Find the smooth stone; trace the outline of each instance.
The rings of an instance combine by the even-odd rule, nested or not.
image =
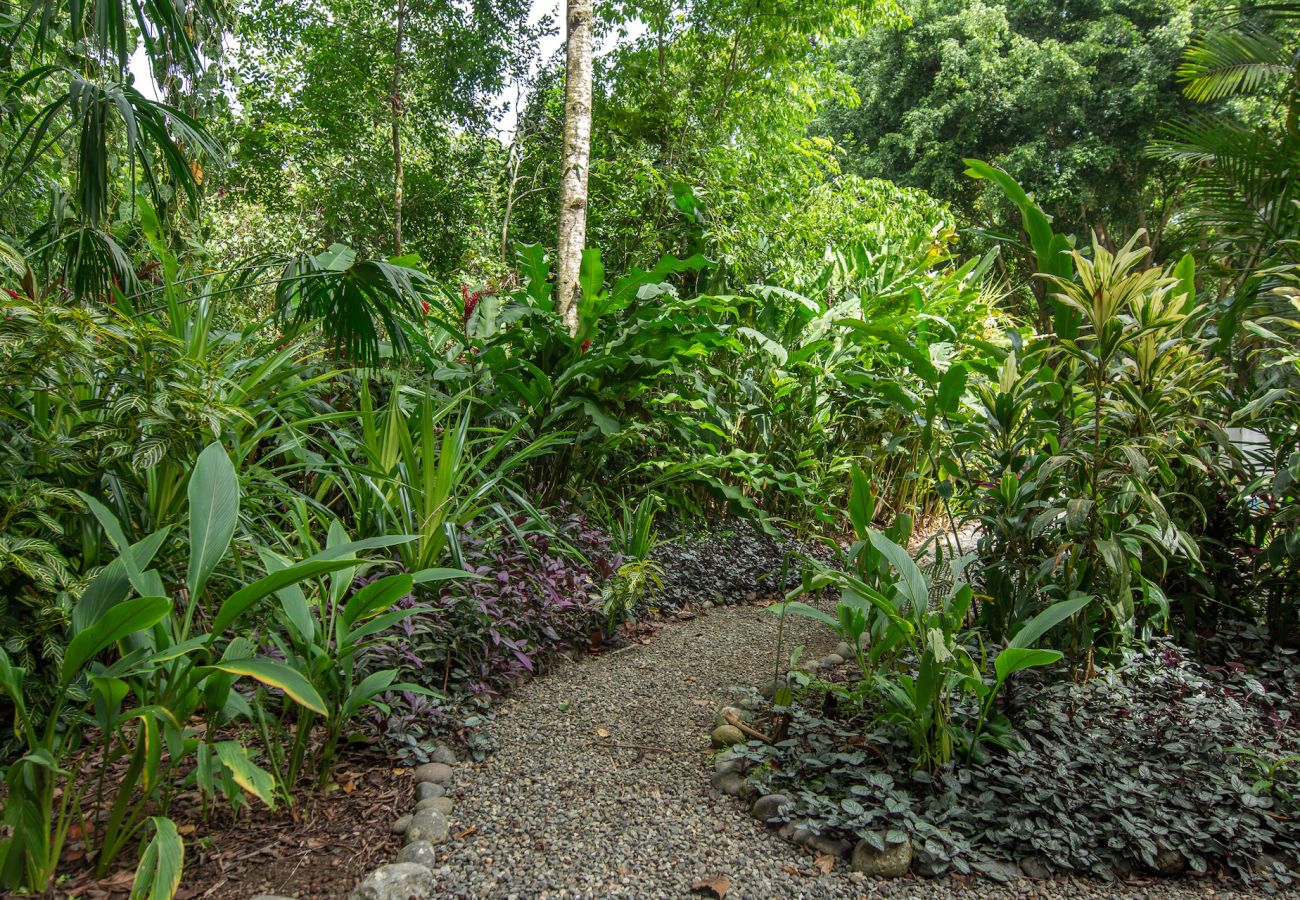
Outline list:
[[[435,846],[429,841],[422,840],[410,843],[403,847],[397,856],[397,862],[402,863],[413,863],[422,865],[432,869],[437,861]]]
[[[741,721],[747,723],[752,720],[752,714],[745,710],[734,706],[724,706],[715,713],[714,722],[715,728],[730,724],[725,717],[729,714]]]
[[[751,713],[756,712],[761,708],[761,701],[755,697],[745,697],[736,704],[738,707]]]
[[[752,603],[756,601],[758,596],[756,591],[751,591],[746,593],[745,598],[746,601]]]
[[[412,843],[418,841],[428,841],[433,844],[440,844],[447,840],[450,830],[449,824],[445,815],[437,810],[425,809],[415,814],[409,827],[406,832],[406,843]]]
[[[392,833],[400,835],[405,834],[411,823],[413,816],[408,814],[400,817],[392,824],[391,829]]]
[[[786,823],[777,830],[777,836],[788,842],[795,843],[795,837],[799,827],[791,823]]]
[[[760,693],[763,698],[769,700],[773,699],[777,691],[788,686],[787,678],[780,677],[769,681],[762,685],[760,689]]]
[[[433,809],[449,817],[454,807],[454,802],[451,797],[442,796],[418,801],[415,807],[416,813],[427,809]]]
[[[837,646],[834,652],[845,660],[856,658],[856,654],[853,647],[849,643],[841,641]]]
[[[746,739],[743,733],[739,729],[734,726],[728,724],[715,728],[711,733],[711,739],[714,746],[719,748],[732,746],[738,744],[744,743]]]
[[[419,766],[414,773],[415,780],[420,783],[444,784],[452,779],[453,771],[450,765],[440,762],[430,762]]]
[[[771,794],[760,797],[754,803],[750,813],[757,819],[766,822],[778,815],[780,807],[790,802],[790,798],[783,794]]]
[[[711,600],[706,600],[702,602],[702,607],[707,610],[715,609],[715,603]]]
[[[745,799],[753,795],[756,791],[743,776],[733,772],[715,773],[709,784],[716,790],[724,794]]]
[[[841,655],[832,653],[828,655],[821,660],[821,666],[824,668],[828,668],[843,665],[846,659]]]
[[[453,766],[459,762],[455,753],[450,747],[445,744],[437,744],[429,756],[430,763],[441,763],[449,766]]]
[[[713,766],[715,773],[741,772],[743,769],[743,760],[728,752],[718,754],[713,761]]]
[[[427,782],[418,782],[415,787],[415,793],[417,801],[421,801],[444,796],[446,792],[444,786]]]
[[[905,876],[911,867],[913,852],[911,840],[907,839],[899,843],[891,845],[885,841],[884,850],[878,850],[865,840],[860,840],[853,850],[850,866],[852,870],[872,877],[896,878]],[[879,837],[884,841],[885,832],[878,832]]]
[[[1031,856],[1019,860],[1019,867],[1026,877],[1034,881],[1045,881],[1051,879],[1051,871],[1044,858],[1037,856]]]
[[[426,866],[410,862],[399,862],[378,867],[363,879],[350,895],[350,900],[408,900],[435,896],[436,887],[433,872]]]

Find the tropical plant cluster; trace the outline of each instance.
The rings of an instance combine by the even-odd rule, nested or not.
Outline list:
[[[0,651],[1,888],[38,894],[85,868],[98,878],[133,869],[135,896],[173,896],[184,874],[179,811],[208,824],[289,808],[305,819],[355,742],[380,741],[401,759],[423,763],[437,740],[481,722],[493,700],[558,657],[616,644],[660,604],[781,597],[773,612],[818,618],[853,649],[849,677],[790,676],[775,699],[785,741],[747,750],[771,783],[797,795],[795,813],[841,833],[906,828],[937,872],[1005,859],[1018,841],[1059,867],[1101,874],[1175,850],[1190,864],[1252,873],[1266,853],[1293,864],[1295,794],[1295,703],[1248,672],[1204,675],[1222,633],[1245,622],[1263,668],[1300,634],[1300,225],[1295,201],[1300,97],[1292,2],[1218,13],[1185,2],[1102,9],[1064,41],[1024,38],[1025,16],[1010,9],[963,45],[984,12],[801,0],[777,17],[722,2],[599,4],[588,240],[573,295],[558,293],[553,250],[565,120],[563,70],[534,49],[555,27],[517,2],[322,4],[29,0],[0,7]],[[897,124],[874,52],[930,33],[946,35],[938,80],[907,94],[925,112],[969,49],[984,55],[986,80],[1003,82],[1044,56],[1070,85],[1068,119],[1023,126],[1050,139],[1010,148],[939,131],[944,117],[909,109]],[[782,548],[727,597],[682,595],[666,546],[714,522]],[[1115,125],[1064,153],[1059,143],[1131,92],[1089,80],[1094,68],[1142,82]],[[1025,111],[1041,118],[1067,101],[1048,98]],[[1095,728],[1068,711],[1095,708]]]

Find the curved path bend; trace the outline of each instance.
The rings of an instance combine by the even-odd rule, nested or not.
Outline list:
[[[698,618],[666,625],[650,642],[565,665],[523,687],[501,706],[486,731],[498,747],[485,761],[461,767],[454,792],[458,798],[447,862],[436,875],[446,896],[508,898],[615,897],[686,898],[694,881],[719,874],[730,878],[728,899],[901,897],[906,898],[1087,898],[1121,896],[1173,898],[1246,897],[1191,880],[1119,888],[1094,881],[1002,884],[978,880],[877,880],[850,873],[843,860],[826,876],[814,869],[809,851],[786,843],[747,814],[740,801],[711,791],[708,734],[715,710],[771,676],[778,619],[765,609],[742,605],[705,610]],[[786,623],[786,647],[802,642],[810,653],[825,655],[835,639],[815,623],[791,618]]]

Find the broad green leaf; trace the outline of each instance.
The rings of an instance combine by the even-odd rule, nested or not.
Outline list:
[[[397,669],[389,669],[373,673],[365,678],[362,682],[355,686],[345,701],[341,716],[343,721],[347,720],[376,695],[389,689],[398,674]]]
[[[145,580],[142,567],[130,551],[132,544],[128,541],[122,528],[115,515],[97,499],[78,490],[78,494],[98,521],[119,554],[130,583],[141,596],[149,594],[149,583]]]
[[[875,498],[868,478],[859,466],[854,462],[850,473],[851,485],[848,506],[848,512],[856,536],[860,541],[866,540],[873,520],[875,508]]]
[[[412,592],[413,580],[410,575],[401,574],[388,576],[377,580],[363,587],[351,596],[343,609],[342,618],[344,625],[350,627],[358,621],[382,612],[399,600]]]
[[[187,585],[191,603],[196,602],[211,574],[227,551],[234,534],[239,513],[240,491],[238,477],[224,448],[217,442],[202,450],[190,478],[188,492],[190,515],[189,532],[190,552],[187,576]]]
[[[251,761],[244,746],[236,741],[225,741],[215,744],[214,749],[223,766],[230,772],[233,779],[240,787],[258,797],[270,809],[275,810],[275,782],[271,774]]]
[[[99,620],[78,634],[68,645],[61,670],[61,685],[67,686],[87,662],[101,652],[129,635],[150,628],[165,618],[172,609],[172,601],[165,597],[143,597],[124,601],[108,609]]]
[[[172,820],[158,815],[149,819],[155,833],[140,858],[131,889],[131,900],[172,900],[179,886],[184,868],[184,842]]]
[[[879,532],[872,530],[868,533],[872,545],[883,554],[901,577],[897,586],[904,599],[908,601],[915,613],[923,612],[929,605],[929,591],[925,578],[908,551],[901,547]]]
[[[105,567],[91,582],[73,609],[71,633],[75,635],[100,619],[106,610],[126,599],[131,588],[122,554]],[[149,565],[170,530],[165,528],[130,546],[129,551],[139,569]]]
[[[1036,648],[1008,647],[999,654],[994,662],[997,681],[1002,682],[1012,673],[1033,667],[1051,665],[1062,659],[1063,655],[1060,651]]]
[[[950,415],[956,412],[965,389],[967,378],[967,370],[965,365],[958,363],[951,366],[941,379],[937,395],[937,402],[939,410],[944,413]]]
[[[355,560],[344,559],[304,562],[273,572],[235,592],[222,603],[212,623],[210,639],[214,640],[258,601],[286,586],[341,569],[355,566]]]
[[[252,658],[239,660],[223,660],[205,668],[211,671],[219,671],[252,678],[271,687],[279,689],[300,705],[323,716],[328,716],[326,705],[319,693],[301,673],[286,664],[265,658]]]
[[[1026,648],[1031,646],[1051,629],[1080,611],[1092,601],[1093,597],[1077,597],[1052,604],[1029,621],[1012,639],[1008,644],[1008,648]]]

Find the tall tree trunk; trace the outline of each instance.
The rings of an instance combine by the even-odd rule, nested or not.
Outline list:
[[[576,335],[578,328],[579,273],[585,243],[592,108],[593,0],[567,0],[567,57],[564,140],[561,175],[556,264],[556,302],[558,310],[572,334]]]
[[[402,250],[402,223],[404,178],[401,145],[401,123],[403,112],[402,89],[403,51],[406,4],[405,0],[398,0],[396,14],[396,30],[391,101],[392,105],[391,134],[394,169],[394,228],[393,239],[394,255],[400,255]]]

